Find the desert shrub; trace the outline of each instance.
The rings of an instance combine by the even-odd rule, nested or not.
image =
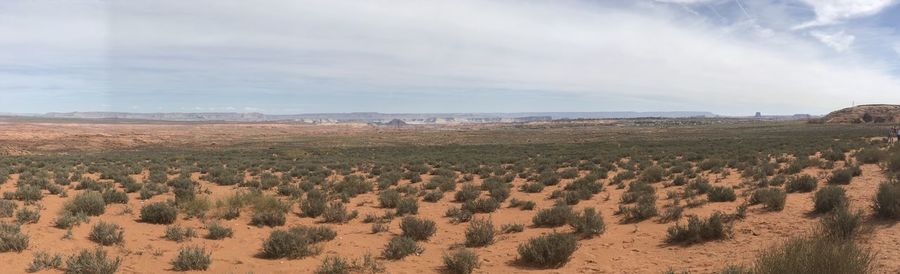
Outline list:
[[[736,200],[736,195],[732,187],[719,186],[711,187],[707,193],[709,202],[728,202]]]
[[[762,274],[793,273],[804,274],[827,273],[872,273],[875,256],[871,251],[858,245],[852,241],[841,240],[828,237],[815,236],[811,237],[800,237],[791,239],[779,246],[773,247],[760,253],[751,272]]]
[[[13,251],[18,252],[24,251],[28,247],[29,241],[29,237],[21,232],[21,228],[19,224],[13,224],[2,222],[0,222],[0,253]]]
[[[886,153],[876,148],[867,148],[859,151],[855,153],[856,160],[862,163],[867,164],[876,164],[886,158]]]
[[[704,220],[694,215],[689,216],[687,225],[676,224],[667,230],[667,236],[665,241],[668,243],[693,244],[713,240],[723,239],[729,236],[730,227],[725,221],[726,215],[720,212],[715,212]]]
[[[269,226],[271,227],[284,225],[286,220],[286,213],[291,206],[275,197],[265,195],[254,201],[253,207],[254,212],[251,218],[250,225],[261,226]]]
[[[418,214],[418,201],[414,198],[405,198],[400,200],[397,206],[396,211],[396,215]]]
[[[37,223],[40,218],[40,209],[33,209],[25,207],[16,211],[16,222],[20,224],[26,224]]]
[[[488,197],[484,197],[475,200],[466,202],[462,205],[463,210],[467,210],[474,213],[489,213],[493,212],[500,207],[500,202],[494,198]]]
[[[571,219],[570,224],[573,228],[575,233],[583,237],[588,238],[592,237],[595,235],[602,234],[605,230],[605,225],[601,214],[591,207],[584,208],[582,212],[574,214]]]
[[[177,242],[181,242],[191,238],[196,237],[196,231],[192,228],[189,227],[185,228],[179,225],[171,225],[166,228],[164,237],[165,239]]]
[[[329,223],[344,223],[356,217],[356,212],[348,212],[343,203],[339,201],[332,201],[326,209],[323,215],[324,222]]]
[[[512,223],[510,224],[506,224],[502,225],[500,229],[501,233],[507,234],[512,233],[516,233],[523,232],[525,227],[524,224],[516,223]]]
[[[386,223],[377,222],[376,223],[372,223],[371,230],[372,233],[375,234],[382,232],[388,231],[389,229],[388,225],[384,224]]]
[[[77,195],[65,204],[64,210],[76,215],[80,213],[90,216],[98,216],[104,213],[106,205],[101,193],[94,191],[86,191]]]
[[[14,201],[6,200],[0,200],[0,218],[11,217],[12,217],[16,210],[18,206]]]
[[[388,259],[394,260],[398,260],[415,253],[421,253],[424,249],[418,245],[414,239],[404,236],[395,236],[387,243],[382,253],[382,256]]]
[[[321,248],[315,244],[331,240],[337,235],[332,229],[325,227],[318,227],[296,226],[286,230],[277,229],[272,231],[268,238],[264,241],[263,246],[262,256],[266,258],[275,259],[282,258],[295,259],[317,254],[320,252]]]
[[[570,206],[562,205],[558,205],[553,207],[540,210],[532,219],[533,225],[537,227],[558,227],[566,224],[573,215],[574,214]]]
[[[19,184],[14,194],[15,199],[22,201],[27,204],[31,204],[42,199],[43,195],[40,187],[35,185]]]
[[[114,274],[117,270],[121,263],[121,258],[117,257],[113,259],[108,258],[106,252],[100,248],[96,248],[93,252],[85,249],[80,250],[77,254],[72,255],[67,258],[65,273],[68,274]]]
[[[528,242],[520,244],[518,248],[519,259],[522,263],[538,267],[557,268],[565,264],[577,248],[577,243],[576,239],[573,235],[554,232],[549,234],[531,238]]]
[[[451,207],[446,211],[445,216],[451,218],[451,222],[456,223],[468,222],[473,217],[473,213],[471,211],[455,207]]]
[[[179,250],[178,255],[170,263],[174,271],[203,270],[207,270],[212,262],[211,257],[211,252],[206,251],[206,249],[201,247],[184,247]]]
[[[636,205],[630,207],[622,205],[619,206],[618,214],[623,215],[622,222],[627,223],[639,222],[658,215],[658,212],[656,206],[656,196],[651,194],[652,195],[644,195],[640,198],[638,200]]]
[[[690,182],[686,187],[685,189],[688,190],[693,190],[697,192],[699,194],[704,194],[708,192],[713,187],[709,182],[708,180],[704,178],[698,177]]]
[[[110,187],[110,186],[106,184],[100,183],[91,179],[84,179],[74,188],[77,190],[84,190],[101,191]]]
[[[765,209],[771,211],[779,211],[784,209],[786,198],[786,193],[779,188],[762,188],[754,191],[749,200],[749,204],[763,204]]]
[[[817,180],[815,177],[808,175],[804,175],[800,176],[796,176],[789,178],[785,186],[785,190],[790,193],[795,192],[810,192],[816,189],[817,185]]]
[[[426,240],[434,234],[436,230],[435,222],[430,220],[413,217],[406,217],[401,220],[400,228],[403,232],[403,236],[411,238],[418,241]]]
[[[832,211],[836,208],[846,206],[848,201],[846,194],[844,189],[838,186],[826,186],[817,191],[813,197],[814,205],[814,212],[819,213],[824,213]]]
[[[385,272],[385,267],[370,254],[367,254],[363,256],[362,262],[355,260],[349,261],[338,256],[330,256],[326,257],[314,273],[317,274],[340,274],[359,273],[372,274]]]
[[[232,237],[233,233],[232,228],[224,226],[218,223],[212,222],[207,227],[208,233],[205,238],[213,240],[217,240]]]
[[[854,213],[850,211],[849,206],[842,206],[834,209],[832,214],[831,214],[821,219],[821,226],[823,234],[830,237],[841,239],[852,239],[860,230],[863,219],[863,213],[861,210]]]
[[[89,239],[101,245],[107,246],[115,244],[119,244],[123,241],[124,237],[124,232],[122,228],[116,224],[100,221],[92,227],[89,235]]]
[[[393,189],[382,190],[379,194],[378,199],[380,206],[386,208],[396,208],[401,198],[400,193]]]
[[[437,202],[441,199],[443,198],[444,192],[440,191],[431,191],[426,193],[423,197],[423,200],[427,202]]]
[[[665,174],[665,170],[658,166],[651,166],[641,171],[641,180],[652,183],[656,183],[662,181]]]
[[[545,185],[539,182],[530,182],[523,184],[520,188],[521,191],[528,193],[538,193],[542,192],[545,187]]]
[[[203,196],[199,196],[187,201],[178,204],[179,209],[184,212],[187,217],[191,217],[202,218],[206,216],[206,212],[210,209],[211,205],[210,201],[207,197]]]
[[[87,221],[89,217],[85,213],[80,213],[74,214],[68,211],[64,211],[54,220],[54,226],[58,228],[68,229],[78,225],[83,222]]]
[[[307,192],[307,198],[300,202],[300,208],[303,216],[313,218],[320,216],[325,210],[326,206],[326,199],[325,194],[315,188]]]
[[[145,206],[141,208],[140,215],[140,219],[142,222],[154,224],[171,224],[175,221],[177,216],[177,212],[176,208],[166,203],[162,202],[157,202]]]
[[[510,191],[509,188],[505,186],[503,186],[499,187],[493,188],[489,190],[489,197],[499,202],[505,201],[510,195]]]
[[[479,195],[481,190],[477,186],[470,184],[464,184],[460,190],[456,192],[454,197],[456,202],[465,202],[470,201],[476,199]]]
[[[834,170],[828,180],[828,184],[838,184],[845,185],[850,183],[853,177],[854,171],[848,168],[843,169]]]
[[[479,259],[476,253],[467,249],[460,249],[450,254],[443,254],[444,267],[449,273],[458,274],[469,274],[479,267]]]
[[[492,243],[495,234],[494,229],[493,223],[488,219],[478,219],[471,222],[467,228],[465,234],[466,239],[465,242],[465,246],[470,247],[479,247],[486,246]]]
[[[62,258],[60,254],[51,255],[45,252],[40,251],[33,253],[33,259],[26,271],[30,273],[37,272],[46,269],[58,269],[62,267]]]
[[[879,186],[873,202],[873,208],[877,216],[884,218],[896,219],[900,217],[900,182],[882,182]]]
[[[128,195],[124,192],[118,191],[111,189],[109,189],[104,192],[103,192],[102,196],[105,204],[110,204],[114,203],[123,204],[127,204],[128,200]]]

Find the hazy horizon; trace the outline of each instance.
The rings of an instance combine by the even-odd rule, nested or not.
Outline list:
[[[170,113],[223,112],[282,114],[371,112],[388,113],[665,112],[694,111],[730,116],[811,114],[820,115],[855,104],[900,103],[900,9],[897,0],[746,0],[476,1],[392,1],[387,4],[371,1],[126,1],[9,1],[0,5],[0,94],[0,113],[94,112]]]

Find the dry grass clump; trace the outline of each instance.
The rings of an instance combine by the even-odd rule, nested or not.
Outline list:
[[[455,274],[469,274],[474,272],[474,270],[478,268],[480,264],[478,255],[473,251],[466,249],[460,249],[450,254],[443,254],[444,267],[447,272]]]
[[[184,247],[179,250],[178,256],[170,262],[174,271],[204,270],[207,270],[212,262],[211,257],[211,252],[206,251],[206,249],[201,247]]]

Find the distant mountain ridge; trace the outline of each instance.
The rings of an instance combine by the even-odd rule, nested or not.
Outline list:
[[[896,123],[900,122],[900,105],[884,104],[869,104],[867,105],[861,105],[842,109],[830,113],[821,119],[821,122],[828,123]]]
[[[345,123],[352,122],[375,123],[384,123],[394,120],[398,120],[411,124],[471,123],[542,121],[564,119],[606,119],[655,117],[666,118],[712,117],[719,116],[710,112],[674,111],[670,112],[534,112],[512,113],[397,113],[399,114],[370,112],[340,113],[324,113],[273,115],[258,113],[233,113],[229,112],[215,113],[139,113],[117,112],[86,112],[48,113],[34,117],[59,118],[90,119],[122,119],[168,121],[221,121],[244,122],[283,121],[293,121],[315,123]]]

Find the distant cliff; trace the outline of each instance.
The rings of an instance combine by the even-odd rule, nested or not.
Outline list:
[[[900,105],[878,104],[872,104],[870,105],[861,105],[834,111],[822,118],[820,122],[829,123],[900,123]]]

